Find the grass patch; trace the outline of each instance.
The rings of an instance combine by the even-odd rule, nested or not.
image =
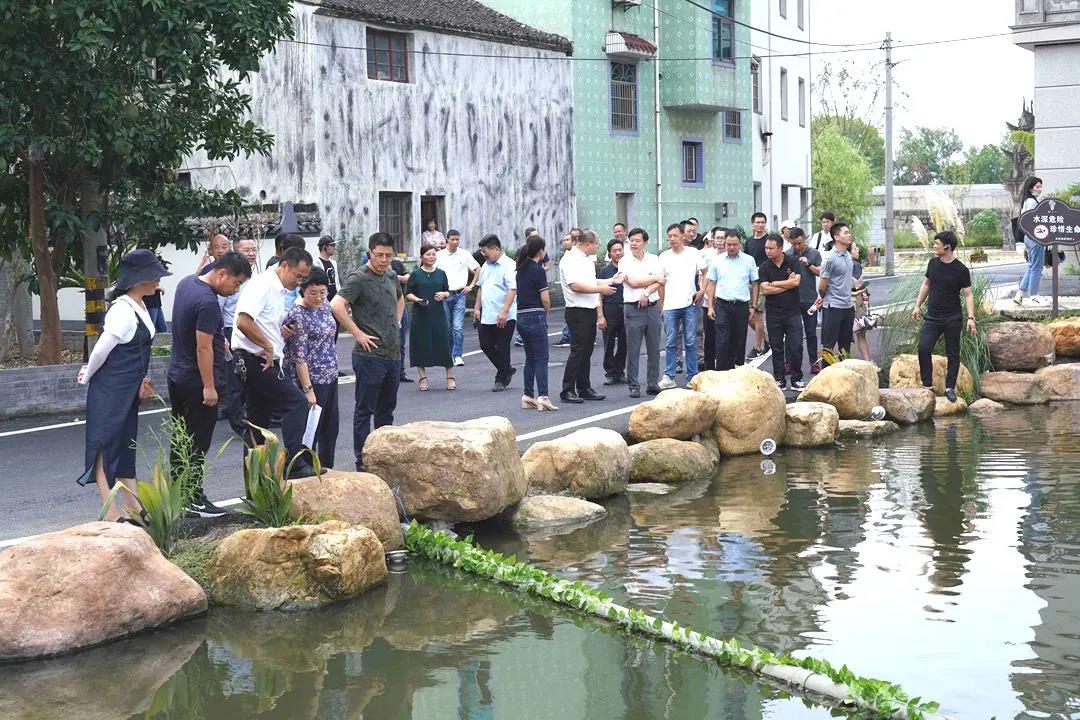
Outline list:
[[[205,591],[209,592],[210,582],[207,570],[207,565],[214,555],[221,539],[216,537],[194,537],[177,541],[170,550],[167,558],[176,565],[186,574],[197,582]]]

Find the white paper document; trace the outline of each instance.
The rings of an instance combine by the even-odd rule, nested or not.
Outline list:
[[[322,407],[316,404],[310,408],[302,443],[306,447],[311,448],[313,444],[315,435],[321,417]]]

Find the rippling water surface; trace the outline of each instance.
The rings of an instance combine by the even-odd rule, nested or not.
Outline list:
[[[1080,404],[1063,404],[976,421],[965,418],[905,430],[882,441],[851,443],[830,451],[785,451],[775,456],[776,473],[764,475],[758,457],[725,460],[716,479],[685,484],[669,496],[633,495],[608,502],[609,517],[579,530],[524,539],[492,534],[479,540],[564,575],[599,585],[625,603],[662,613],[680,623],[781,651],[821,656],[863,674],[897,681],[914,694],[941,701],[943,712],[955,718],[1080,718]],[[671,649],[619,634],[543,603],[418,562],[409,572],[351,604],[299,615],[214,612],[199,621],[59,660],[0,668],[0,718],[160,718],[228,720],[247,718],[553,718],[827,718],[830,712]]]

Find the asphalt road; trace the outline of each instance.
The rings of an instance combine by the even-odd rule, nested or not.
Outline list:
[[[74,479],[82,471],[85,429],[80,417],[29,417],[0,423],[0,542],[60,528],[96,518],[100,505],[96,489],[79,487]],[[458,391],[446,392],[441,369],[430,372],[432,391],[420,394],[415,383],[401,385],[395,424],[424,420],[458,421],[492,415],[508,416],[518,433],[519,449],[524,450],[532,441],[553,437],[584,426],[625,430],[627,418],[637,401],[629,399],[626,386],[603,387],[602,352],[599,342],[593,354],[592,375],[595,390],[607,394],[606,400],[576,405],[561,404],[559,413],[519,409],[523,352],[515,346],[511,360],[520,371],[509,391],[492,393],[493,370],[478,348],[475,333],[467,323],[465,349],[466,367],[456,369]],[[229,443],[217,457],[218,449],[232,434],[226,422],[218,423],[204,484],[209,497],[216,502],[242,495],[241,447],[238,442]],[[352,468],[351,416],[354,408],[352,377],[342,378],[340,397],[342,423],[337,450],[338,468]],[[151,410],[140,417],[140,471],[151,459],[147,454],[150,432],[157,429],[165,413]],[[556,398],[568,349],[552,347],[550,359],[551,396]],[[990,275],[995,285],[1018,280],[1023,265],[1009,265],[976,271]],[[873,304],[884,303],[897,278],[871,279]],[[349,368],[350,339],[339,339],[339,353],[343,368]],[[556,338],[562,323],[562,310],[555,310],[549,319],[549,331]],[[676,379],[681,386],[686,380],[681,375]],[[762,368],[769,370],[767,357]]]

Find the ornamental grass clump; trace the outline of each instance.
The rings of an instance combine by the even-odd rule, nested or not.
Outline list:
[[[317,455],[308,449],[301,450],[290,460],[276,435],[267,430],[251,425],[264,436],[264,443],[248,450],[245,460],[245,497],[237,511],[255,518],[266,527],[279,527],[303,522],[304,517],[292,518],[293,504],[293,490],[287,481],[294,463],[305,453],[310,455],[316,476],[322,471]]]

